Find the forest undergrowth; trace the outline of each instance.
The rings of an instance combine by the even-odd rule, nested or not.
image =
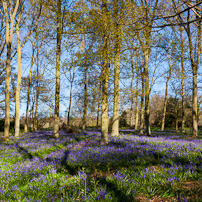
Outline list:
[[[114,202],[153,201],[157,202],[164,201],[178,201],[180,202],[191,201],[195,202],[202,201],[202,140],[197,139],[193,140],[187,139],[178,134],[167,135],[163,134],[151,137],[141,136],[130,134],[123,134],[116,138],[109,137],[109,141],[108,145],[99,145],[101,132],[88,132],[77,134],[65,134],[62,130],[58,139],[52,138],[52,131],[38,131],[36,132],[23,134],[19,139],[10,138],[10,141],[0,141],[0,201],[20,201],[24,202],[33,201],[69,201],[110,201]]]

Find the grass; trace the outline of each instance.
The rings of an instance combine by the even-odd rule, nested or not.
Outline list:
[[[85,134],[66,134],[60,131],[60,138],[56,139],[52,137],[52,131],[43,131],[33,133],[25,134],[18,139],[11,138],[8,142],[0,141],[0,201],[69,201],[111,201],[115,202],[150,201],[202,201],[202,140],[187,140],[179,134],[174,134],[170,135],[163,134],[157,137],[148,137],[131,134],[123,134],[116,138],[109,138],[109,144],[100,146],[99,142],[101,135],[99,132],[85,132]]]

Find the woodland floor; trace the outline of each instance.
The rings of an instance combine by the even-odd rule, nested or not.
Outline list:
[[[18,139],[10,138],[10,141],[0,141],[0,202],[11,201],[48,201],[69,201],[106,201],[119,202],[148,201],[152,202],[191,201],[195,202],[202,201],[202,140],[198,139],[190,139],[188,135],[183,135],[179,132],[171,131],[152,131],[152,137],[140,136],[132,130],[120,130],[121,135],[117,138],[109,137],[109,145],[99,145],[101,134],[93,130],[72,134],[67,134],[61,130],[59,139],[52,138],[52,131],[40,131],[24,134]]]

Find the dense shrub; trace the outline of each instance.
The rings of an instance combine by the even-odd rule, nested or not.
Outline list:
[[[3,119],[1,119],[0,122],[0,131],[4,131],[4,124],[5,120]],[[10,122],[10,130],[11,132],[14,131],[15,121],[13,120],[11,121]],[[23,130],[24,127],[21,123],[20,126],[20,130]]]

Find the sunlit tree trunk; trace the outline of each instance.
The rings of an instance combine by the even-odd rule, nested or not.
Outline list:
[[[108,144],[108,127],[109,123],[108,116],[108,84],[109,76],[108,57],[108,39],[109,41],[108,31],[107,12],[107,0],[102,0],[102,10],[103,18],[102,16],[103,28],[103,35],[102,54],[102,69],[101,73],[102,87],[102,115],[101,134],[101,145],[104,144]]]
[[[60,87],[60,65],[61,47],[62,32],[61,21],[61,0],[57,0],[57,42],[56,59],[56,83],[55,100],[55,107],[54,122],[54,126],[53,133],[54,137],[58,138],[59,136],[59,105]]]
[[[5,115],[4,134],[4,139],[7,140],[9,139],[10,120],[10,102],[9,95],[10,91],[9,86],[10,86],[10,82],[11,64],[10,66],[11,60],[11,48],[13,36],[14,21],[19,5],[19,0],[16,0],[16,3],[15,8],[12,15],[11,13],[9,13],[8,9],[7,5],[7,1],[3,0],[3,7],[5,16],[6,26],[6,40],[7,50],[6,69],[6,75],[5,82],[6,80],[5,98]],[[9,14],[10,14],[11,18],[9,21]]]
[[[102,84],[103,82],[102,89],[102,120],[101,133],[102,131],[101,140],[101,144],[105,144],[108,143],[108,128],[109,124],[108,115],[108,88],[109,70],[107,60],[108,59],[104,59],[103,63],[102,78]]]
[[[145,76],[145,119],[146,131],[145,131],[147,136],[150,136],[151,135],[150,126],[149,115],[150,117],[149,101],[150,90],[149,89],[149,71],[148,73],[149,69],[149,56],[150,54],[148,49],[144,52],[145,64],[145,74],[144,72]]]
[[[20,34],[19,25],[21,16],[21,12],[18,16],[18,18],[16,22],[16,27],[17,39],[18,55],[18,67],[17,84],[16,91],[15,110],[15,132],[14,136],[17,138],[19,137],[20,125],[20,93],[21,77],[21,45]]]
[[[119,71],[120,61],[120,56],[121,46],[122,42],[123,34],[122,26],[118,24],[118,20],[122,18],[123,8],[124,1],[122,1],[122,8],[119,9],[118,2],[118,0],[114,0],[114,9],[115,25],[114,29],[115,29],[114,37],[115,45],[114,49],[115,53],[114,60],[114,107],[113,114],[112,131],[111,136],[119,136],[119,75],[120,69]],[[120,13],[119,15],[119,11],[120,9]]]

